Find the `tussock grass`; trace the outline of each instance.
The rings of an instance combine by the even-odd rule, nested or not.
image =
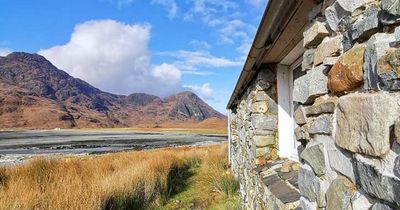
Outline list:
[[[109,154],[87,159],[72,158],[56,160],[39,159],[11,168],[0,168],[0,209],[148,209],[161,208],[180,193],[193,187],[188,180],[197,174],[203,174],[200,182],[207,192],[228,195],[233,194],[237,189],[237,183],[227,171],[226,162],[226,145],[213,145],[215,146],[169,149],[163,149],[135,152],[129,152]]]

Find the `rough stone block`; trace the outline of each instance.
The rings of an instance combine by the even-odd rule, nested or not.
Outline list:
[[[382,0],[381,2],[381,6],[383,10],[384,10],[390,14],[395,16],[399,16],[400,14],[400,1],[398,0]]]
[[[329,67],[328,67],[321,65],[321,66],[312,70],[311,70],[305,75],[295,80],[294,85],[293,96],[293,100],[304,104],[305,103],[311,103],[317,97],[324,94],[328,93],[327,84],[328,79],[327,78],[326,73]]]
[[[391,90],[400,90],[400,85],[398,81],[400,78],[400,49],[396,48],[390,48],[385,51],[385,53],[382,57],[378,58],[377,71],[378,75],[383,83],[385,87],[386,87]]]
[[[332,133],[333,125],[333,120],[332,116],[328,115],[320,115],[322,116],[318,116],[313,122],[312,120],[309,130],[309,134],[328,134],[328,135]]]
[[[270,97],[268,97],[266,101],[268,105],[268,112],[272,114],[277,114],[278,112],[278,105],[276,101],[275,101]]]
[[[347,179],[343,177],[337,177],[331,184],[326,193],[327,204],[326,209],[326,210],[347,209],[351,209],[351,199],[356,193],[356,186],[351,182]]]
[[[274,145],[275,143],[275,136],[273,135],[259,136],[255,135],[257,136],[254,136],[254,139],[256,143],[257,148],[258,147],[265,147],[270,145]]]
[[[341,132],[336,132],[336,142],[338,146],[353,152],[363,153],[372,156],[379,157],[383,157],[390,151],[390,130],[396,120],[400,114],[400,94],[396,93],[391,93],[381,94],[377,93],[369,94],[363,94],[355,93],[340,98],[337,110],[337,125],[336,130]]]
[[[313,106],[307,107],[305,108],[305,112],[307,116],[317,115],[327,113],[334,113],[336,105],[335,102],[331,101],[326,101],[321,103],[312,105]]]
[[[300,198],[300,203],[299,207],[300,207],[304,210],[313,210],[318,209],[317,203],[316,202],[312,202],[307,199],[303,197]]]
[[[382,89],[383,84],[380,83],[380,79],[378,76],[378,71],[377,67],[378,59],[382,57],[385,53],[386,49],[390,48],[390,43],[400,39],[399,31],[396,27],[395,34],[391,34],[379,33],[375,34],[368,40],[367,44],[367,48],[364,54],[364,89]]]
[[[357,9],[366,4],[370,2],[372,2],[375,0],[337,0],[337,1],[343,8],[345,10],[351,13],[355,11]]]
[[[304,71],[311,70],[313,66],[314,57],[315,49],[309,49],[305,51],[303,55],[302,67],[302,71]]]
[[[298,105],[298,107],[294,113],[294,118],[296,122],[298,125],[302,125],[307,123],[307,118],[305,112],[304,107],[300,105],[299,107]]]
[[[331,168],[332,168],[341,174],[345,176],[350,179],[353,183],[356,183],[356,180],[354,172],[353,160],[352,155],[345,151],[339,148],[333,147],[335,148],[331,148],[327,149],[327,151]]]
[[[371,206],[373,205],[372,200],[369,196],[365,194],[365,192],[358,190],[356,194],[355,194],[351,200],[352,210],[370,210]]]
[[[313,21],[305,30],[303,33],[304,40],[303,45],[306,48],[314,47],[318,45],[322,42],[323,38],[329,36],[329,31],[326,29],[325,24],[325,23],[318,21]]]
[[[338,93],[352,90],[359,87],[363,84],[363,66],[364,54],[366,46],[364,45],[357,45],[345,53],[340,57],[338,61],[332,68],[329,72],[328,77],[328,86],[330,91],[334,93]]]
[[[342,41],[343,37],[341,36],[338,36],[330,38],[325,38],[323,42],[317,47],[314,56],[314,66],[316,66],[322,63],[325,58],[328,57],[340,55],[342,48]]]
[[[267,90],[272,86],[271,83],[267,82],[263,80],[257,80],[255,84],[256,84],[256,90],[263,91],[263,90]]]
[[[257,76],[257,79],[255,80],[259,81],[261,80],[268,83],[273,84],[276,79],[276,77],[275,73],[273,73],[270,69],[266,68],[260,70]]]
[[[387,174],[388,171],[384,168],[388,166],[384,164],[386,163],[394,161],[392,160],[381,161],[378,159],[369,158],[356,154],[356,165],[358,176],[358,182],[363,190],[372,195],[378,198],[397,205],[400,206],[400,200],[398,199],[400,196],[400,179],[390,174]]]
[[[371,208],[371,210],[394,210],[394,209],[387,205],[383,203],[375,203]]]
[[[323,61],[323,65],[332,66],[338,61],[339,57],[325,57]]]
[[[336,1],[332,4],[332,5],[325,9],[325,16],[327,20],[327,22],[330,28],[334,31],[338,31],[339,29],[339,23],[344,19],[347,17],[351,16],[351,11],[344,9],[340,2]]]
[[[254,102],[256,103],[252,104],[251,109],[252,109],[252,113],[266,113],[268,111],[268,107],[266,102]]]
[[[306,161],[310,165],[314,172],[318,177],[324,176],[327,170],[326,159],[326,154],[325,149],[323,144],[315,144],[317,145],[307,146],[306,148],[300,155],[300,157]]]
[[[268,100],[269,96],[268,95],[265,91],[257,91],[257,93],[255,95],[255,101],[258,102],[264,101]]]
[[[360,18],[353,24],[351,32],[352,32],[351,36],[353,40],[356,40],[360,38],[364,38],[369,36],[376,32],[379,27],[379,22],[378,15],[380,10],[379,6],[375,5],[371,5],[367,10],[365,10],[361,18]]]
[[[262,147],[264,148],[256,148],[256,158],[260,158],[261,157],[266,156],[271,152],[271,148],[267,147]]]
[[[311,203],[316,201],[318,205],[318,207],[325,207],[326,203],[325,194],[329,186],[329,182],[326,180],[321,180],[320,178],[316,177],[310,166],[306,165],[302,165],[299,174],[298,180],[299,188],[301,195],[308,199]]]
[[[253,127],[257,130],[259,129],[264,130],[268,130],[272,131],[276,130],[277,126],[277,121],[276,116],[259,114],[257,115],[252,115],[251,118],[251,122]]]
[[[310,141],[310,137],[308,131],[309,127],[310,126],[306,124],[306,125],[296,127],[295,130],[295,134],[297,142],[298,141],[308,141],[306,142]]]

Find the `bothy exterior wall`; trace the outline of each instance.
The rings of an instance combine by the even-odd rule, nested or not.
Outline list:
[[[249,87],[247,88],[236,109],[231,110],[230,117],[231,141],[230,145],[231,157],[231,167],[235,176],[240,181],[240,194],[243,201],[243,206],[247,209],[278,209],[287,206],[294,206],[298,203],[292,203],[298,199],[290,200],[298,194],[281,181],[281,185],[287,190],[280,193],[290,193],[284,197],[288,200],[285,203],[275,197],[266,184],[266,180],[261,172],[261,167],[265,166],[269,162],[278,161],[278,149],[277,122],[278,116],[276,74],[273,69],[267,68],[260,71]],[[286,167],[291,167],[291,163],[286,163]]]
[[[303,55],[302,70],[307,73],[294,81],[293,100],[301,105],[294,111],[293,117],[298,125],[294,131],[297,141],[301,142],[299,157],[301,165],[298,177],[298,188],[301,195],[299,203],[301,209],[345,209],[358,210],[381,209],[400,209],[400,18],[400,0],[322,0],[316,2],[315,8],[309,14],[309,24],[304,33],[304,45],[305,51]],[[278,160],[277,111],[277,91],[274,71],[263,69],[248,87],[232,110],[231,125],[231,158],[232,168],[241,185],[241,193],[245,209],[290,209],[291,205],[284,205],[272,195],[257,173],[257,168],[272,160]]]
[[[400,2],[391,0],[337,0],[328,5],[326,1],[319,4],[310,15],[310,23],[304,32],[304,45],[305,49],[302,69],[308,73],[294,82],[294,100],[303,104],[295,111],[295,119],[299,126],[295,131],[297,138],[305,147],[300,156],[302,164],[299,174],[299,189],[302,195],[301,201],[304,209],[324,208],[329,209],[400,209],[399,148],[396,133],[397,123],[400,116],[400,79],[400,51],[398,43],[400,43]],[[307,92],[305,86],[311,89],[316,86],[325,88],[317,94]],[[323,72],[316,78],[309,78],[316,71]]]

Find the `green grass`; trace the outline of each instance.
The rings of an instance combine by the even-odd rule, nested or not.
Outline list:
[[[175,192],[166,202],[156,208],[158,210],[193,209],[228,210],[240,209],[240,204],[238,192],[239,187],[238,183],[229,172],[226,163],[226,159],[223,157],[214,157],[208,158],[204,161],[200,159],[194,160],[193,159],[189,160],[190,163],[185,174],[191,174],[181,179],[177,186],[183,186],[180,190]]]

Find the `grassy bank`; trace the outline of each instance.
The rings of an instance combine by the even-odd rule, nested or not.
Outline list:
[[[12,168],[0,168],[0,209],[7,209],[180,209],[184,208],[209,209],[237,209],[237,183],[227,169],[226,158],[226,145],[215,145],[206,147],[166,149],[161,149],[146,151],[109,154],[84,160],[76,158],[72,158],[57,160],[48,160],[40,159]]]

